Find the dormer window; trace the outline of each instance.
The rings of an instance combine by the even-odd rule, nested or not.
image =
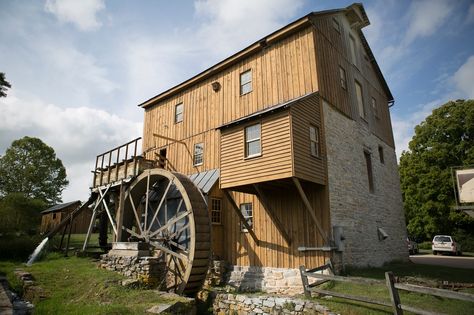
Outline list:
[[[252,90],[252,71],[250,70],[248,70],[240,74],[240,95],[243,95],[251,92]]]

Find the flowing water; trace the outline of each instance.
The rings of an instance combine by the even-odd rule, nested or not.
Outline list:
[[[27,266],[31,266],[33,263],[37,258],[41,252],[48,241],[49,240],[47,236],[46,238],[42,240],[42,241],[36,248],[29,258],[27,264]]]

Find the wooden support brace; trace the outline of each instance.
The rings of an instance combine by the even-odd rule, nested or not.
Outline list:
[[[321,224],[317,218],[315,214],[315,212],[304,191],[298,178],[293,177],[293,181],[295,184],[302,200],[306,208],[310,214],[316,226],[318,231],[322,237],[326,246],[330,244],[328,235],[327,234],[323,229]]]
[[[253,230],[249,225],[246,220],[242,214],[240,209],[237,205],[228,191],[224,189],[223,191],[224,195],[230,203],[232,207],[235,211],[237,215],[240,219],[242,223],[248,231],[254,240],[258,247],[259,245],[259,241],[256,235]]]
[[[120,242],[122,235],[123,218],[124,214],[123,212],[124,210],[124,198],[125,192],[123,180],[120,185],[118,200],[118,206],[116,206],[115,213],[116,213],[117,233],[115,236],[115,242]]]
[[[257,193],[258,198],[261,203],[279,231],[289,246],[291,243],[291,239],[288,233],[285,231],[284,226],[273,211],[269,204],[267,199],[263,192],[263,190],[256,184],[253,185]]]

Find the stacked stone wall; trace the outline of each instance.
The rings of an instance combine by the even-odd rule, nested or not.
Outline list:
[[[392,260],[408,260],[408,250],[406,244],[406,229],[395,150],[371,132],[365,122],[358,122],[346,117],[334,109],[327,103],[323,101],[324,124],[327,152],[329,197],[330,201],[330,214],[332,226],[342,226],[344,238],[344,251],[335,255],[336,262],[344,265],[363,266],[379,266]],[[370,152],[371,157],[374,185],[374,191],[370,193],[364,151]],[[382,240],[379,236],[378,228],[385,231],[388,237]],[[383,151],[384,164],[380,161],[379,145]]]

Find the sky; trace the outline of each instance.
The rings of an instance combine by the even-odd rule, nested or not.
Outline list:
[[[6,98],[0,98],[0,155],[4,154],[13,140],[28,136],[37,137],[53,148],[65,165],[70,183],[63,193],[63,201],[88,198],[95,158],[99,154],[143,134],[143,111],[138,104],[200,72],[281,27],[313,11],[347,7],[352,1],[308,0],[136,0],[28,0],[18,1],[0,0],[0,69],[12,85]],[[474,0],[422,0],[416,1],[376,0],[363,2],[371,24],[363,30],[395,99],[391,112],[397,155],[407,148],[416,126],[437,107],[449,100],[474,98]]]

